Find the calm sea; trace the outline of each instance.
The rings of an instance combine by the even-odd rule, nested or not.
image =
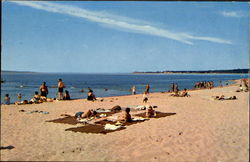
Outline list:
[[[150,84],[150,92],[159,92],[168,91],[172,82],[177,83],[181,90],[185,88],[192,89],[195,83],[201,81],[214,81],[215,85],[216,86],[220,85],[220,80],[223,85],[233,83],[229,80],[244,78],[249,77],[249,74],[192,74],[135,74],[63,74],[41,73],[21,73],[17,74],[5,73],[1,73],[1,78],[6,81],[1,84],[1,104],[3,101],[4,95],[8,93],[10,96],[12,103],[17,101],[17,93],[22,93],[22,100],[30,100],[33,96],[35,91],[39,91],[39,88],[44,80],[49,88],[49,92],[48,97],[52,98],[56,97],[57,89],[57,80],[61,77],[66,86],[65,90],[69,91],[72,99],[86,98],[87,94],[87,89],[88,87],[92,88],[96,97],[116,96],[127,95],[131,94],[130,89],[134,84],[137,89],[137,93],[143,93],[146,84]],[[80,92],[83,88],[84,92]]]

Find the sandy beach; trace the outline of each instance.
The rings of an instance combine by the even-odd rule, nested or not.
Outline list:
[[[201,90],[188,91],[191,97],[175,97],[169,96],[169,93],[150,93],[148,103],[142,103],[142,94],[135,95],[103,98],[105,100],[92,102],[83,99],[68,101],[60,101],[48,102],[40,104],[14,105],[1,105],[1,147],[14,146],[9,149],[1,149],[1,160],[4,161],[168,161],[172,162],[179,161],[207,161],[215,162],[219,161],[242,162],[249,162],[249,92],[234,92],[239,88],[240,81],[237,81],[234,85]],[[105,134],[82,133],[78,132],[65,131],[65,129],[77,127],[83,125],[79,123],[75,125],[47,122],[46,121],[61,118],[60,114],[67,112],[73,112],[84,111],[91,109],[103,108],[108,109],[116,105],[123,107],[128,107],[132,105],[153,105],[157,106],[156,111],[173,114],[166,117],[155,119],[153,118],[147,121],[127,126],[126,129]],[[223,95],[227,97],[236,96],[238,100],[213,100],[211,96],[220,96]],[[35,110],[49,112],[49,114],[37,113],[26,113]],[[131,111],[132,117],[137,114],[145,111]],[[25,112],[20,112],[20,110],[25,110]]]

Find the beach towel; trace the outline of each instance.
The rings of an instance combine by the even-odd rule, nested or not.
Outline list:
[[[95,110],[97,113],[112,112],[110,111],[112,110],[108,109],[99,108]]]
[[[131,105],[127,107],[130,108],[132,110],[146,110],[146,106],[142,105]]]
[[[101,114],[98,116],[102,117],[106,117],[108,115],[104,114]]]
[[[134,121],[139,121],[150,120],[142,117],[135,117],[131,120]]]
[[[122,127],[124,126],[118,125],[106,124],[104,128],[106,130],[116,130],[121,128]]]

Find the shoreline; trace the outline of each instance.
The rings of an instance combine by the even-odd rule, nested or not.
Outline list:
[[[229,83],[228,85],[218,86],[213,87],[212,89],[217,88],[221,88],[229,86],[232,86],[236,84],[242,80],[240,79],[237,79],[233,80],[227,80],[226,82],[230,81],[232,82],[231,84]],[[96,97],[98,98],[102,98],[100,99],[105,98],[119,97],[128,96],[133,96],[132,94],[127,94],[129,95],[112,96],[100,97]],[[201,90],[210,89],[208,88],[201,88],[197,89],[193,88],[191,89],[187,89],[187,91],[192,91]],[[165,93],[174,93],[172,92],[165,91],[162,91],[158,92],[150,92],[150,94],[154,94]],[[85,98],[72,98],[71,100],[67,100],[67,101],[82,100],[87,99]],[[138,93],[135,95],[134,96],[140,95],[143,95],[143,93]],[[11,103],[10,105],[15,105],[15,103]],[[182,92],[184,90],[181,90],[178,92]],[[0,104],[1,105],[6,105],[4,104]],[[54,101],[56,101],[55,99]]]

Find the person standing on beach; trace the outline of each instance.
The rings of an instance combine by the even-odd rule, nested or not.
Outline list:
[[[174,91],[179,91],[177,82],[175,85]]]
[[[174,92],[175,88],[175,84],[173,82],[171,85],[171,91]]]
[[[150,87],[148,83],[146,86],[146,89],[145,91],[148,95],[149,93],[149,91]]]
[[[132,95],[135,95],[136,93],[136,88],[135,84],[132,88]]]
[[[63,88],[65,88],[64,82],[62,82],[62,79],[58,79],[58,99],[61,100],[63,99]]]
[[[46,97],[47,97],[48,93],[48,87],[46,86],[46,82],[43,82],[41,86],[40,87],[40,95]]]

